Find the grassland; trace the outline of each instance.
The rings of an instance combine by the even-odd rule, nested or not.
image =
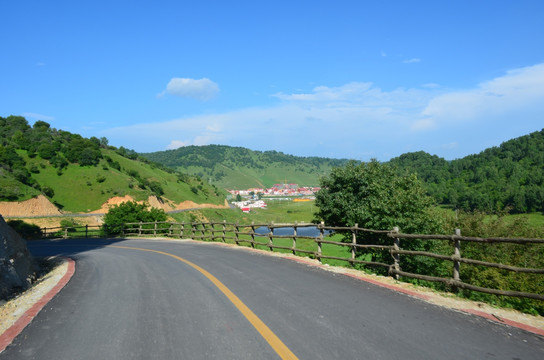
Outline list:
[[[305,186],[317,186],[319,182],[319,177],[328,173],[333,167],[345,164],[347,160],[343,160],[312,157],[298,157],[274,151],[260,152],[238,147],[216,145],[206,146],[188,146],[177,149],[144,154],[140,154],[149,159],[188,174],[196,175],[222,188],[231,189],[246,189],[252,187],[270,187],[274,184],[286,182],[299,184]]]
[[[225,192],[195,178],[186,176],[180,179],[177,173],[165,171],[151,164],[126,158],[113,151],[102,149],[103,154],[111,159],[110,163],[103,158],[97,166],[81,166],[77,164],[71,164],[60,171],[49,164],[49,161],[37,157],[29,158],[25,150],[17,152],[23,157],[29,168],[35,169],[30,176],[43,188],[53,189],[53,195],[49,197],[58,207],[67,212],[87,212],[98,209],[111,197],[129,195],[138,201],[145,200],[151,195],[155,194],[147,184],[154,182],[158,183],[164,192],[163,197],[178,203],[188,200],[198,203],[224,204]],[[25,187],[28,198],[38,195],[39,191],[30,187]],[[6,178],[1,186],[9,186],[10,179]],[[119,164],[119,168],[112,167],[111,162]]]

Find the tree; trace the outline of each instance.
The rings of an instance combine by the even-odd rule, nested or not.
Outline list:
[[[325,221],[326,225],[339,226],[353,225],[357,223],[360,227],[379,230],[390,230],[396,225],[404,231],[415,232],[429,231],[431,222],[428,212],[433,201],[426,193],[421,183],[414,174],[401,176],[391,167],[372,160],[371,162],[358,164],[351,162],[341,168],[333,168],[329,176],[323,177],[320,182],[322,188],[316,195],[316,204],[319,211],[315,214],[318,219]]]
[[[352,226],[356,224],[363,228],[378,230],[391,230],[397,225],[403,233],[428,233],[437,231],[441,228],[430,212],[433,201],[426,193],[421,183],[414,174],[399,175],[394,167],[374,161],[358,164],[352,161],[340,168],[333,168],[329,176],[323,177],[320,181],[322,189],[316,194],[316,205],[319,209],[315,214],[316,220],[321,221],[330,226]],[[358,243],[391,244],[392,240],[386,236],[364,232],[357,234]],[[424,263],[411,257],[402,257],[401,267],[408,271],[420,271],[432,265]],[[359,254],[371,254],[373,261],[391,262],[391,256],[387,251],[373,250],[361,250]],[[413,250],[427,250],[431,243],[415,240],[404,244],[402,249]],[[351,232],[345,234],[345,241],[351,241]]]
[[[106,137],[102,137],[98,140],[100,140],[100,147],[103,148],[108,148],[108,144],[109,142],[107,138]]]
[[[113,205],[104,217],[104,225],[107,229],[108,233],[113,234],[120,234],[122,224],[138,222],[156,222],[166,221],[167,216],[164,210],[155,208],[148,209],[149,205],[145,203],[140,204],[134,201],[128,201],[130,202],[125,202],[118,205]]]
[[[162,197],[160,196],[164,195],[164,191],[161,185],[156,181],[150,181],[148,187],[149,185],[149,189],[158,197]]]

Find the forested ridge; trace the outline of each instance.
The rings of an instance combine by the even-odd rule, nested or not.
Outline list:
[[[509,211],[513,213],[522,213],[544,211],[544,129],[524,136],[507,141],[498,146],[486,149],[480,153],[449,161],[422,151],[404,154],[385,163],[397,168],[399,173],[416,173],[423,182],[428,193],[440,204],[467,211],[478,210],[488,212]],[[315,157],[299,157],[275,151],[253,151],[245,148],[216,145],[182,147],[178,149],[144,154],[142,156],[167,166],[205,178],[221,187],[234,188],[257,186],[268,186],[285,180],[303,185],[314,185],[333,168],[346,165],[347,160]]]
[[[397,167],[400,172],[415,172],[424,183],[426,190],[441,204],[450,205],[454,208],[465,210],[479,210],[489,212],[508,210],[514,213],[522,213],[544,211],[544,129],[527,135],[504,142],[499,146],[486,149],[480,153],[451,161],[423,152],[406,153],[388,162]]]
[[[49,198],[57,207],[72,211],[84,211],[96,209],[110,197],[129,195],[138,200],[147,199],[149,195],[164,196],[171,200],[180,202],[186,200],[201,202],[224,203],[224,192],[200,180],[153,162],[138,155],[134,150],[110,146],[106,138],[85,138],[80,135],[53,128],[47,122],[37,121],[31,126],[23,116],[0,117],[0,201],[21,201],[42,194]]]
[[[300,157],[286,154],[276,151],[254,151],[246,148],[221,145],[208,145],[204,146],[187,146],[171,150],[140,154],[144,157],[167,166],[204,178],[221,187],[233,189],[264,186],[268,187],[285,181],[307,186],[317,185],[319,177],[325,175],[334,167],[342,166],[347,163],[347,159],[333,159],[317,157]]]

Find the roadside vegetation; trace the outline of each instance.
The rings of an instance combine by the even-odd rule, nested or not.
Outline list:
[[[109,211],[104,217],[104,226],[103,224],[104,233],[110,235],[121,235],[123,224],[141,222],[145,223],[152,222],[163,222],[167,220],[167,216],[163,209],[149,208],[149,205],[145,203],[138,203],[133,201],[129,201],[110,207]]]

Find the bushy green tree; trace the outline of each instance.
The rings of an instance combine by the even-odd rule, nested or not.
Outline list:
[[[323,177],[320,181],[322,189],[316,194],[316,205],[318,209],[315,215],[317,221],[324,221],[327,226],[352,226],[356,224],[362,228],[378,230],[391,230],[398,226],[403,233],[432,233],[440,230],[440,225],[431,212],[432,199],[426,193],[420,181],[412,174],[398,175],[396,169],[372,159],[371,162],[358,164],[350,161],[345,167],[334,168],[328,176]],[[401,267],[406,271],[417,272],[422,272],[437,266],[431,260],[402,257]],[[357,234],[358,243],[391,244],[393,240],[387,236],[365,232]],[[402,249],[417,250],[428,250],[437,244],[427,241],[412,240],[402,244]],[[373,261],[391,263],[391,257],[387,251],[373,250],[361,250],[360,254],[371,254]],[[351,232],[346,232],[345,241],[351,241]]]
[[[164,195],[164,191],[161,185],[156,181],[150,181],[148,187],[149,185],[149,189],[158,197],[162,197],[160,196]]]
[[[121,231],[121,227],[123,223],[145,222],[166,221],[167,216],[164,210],[155,208],[149,209],[149,205],[145,203],[140,204],[134,201],[128,201],[130,202],[125,202],[118,205],[113,205],[104,217],[104,224],[109,234],[119,234]]]
[[[437,229],[436,223],[430,215],[429,210],[434,201],[426,193],[421,183],[414,174],[398,175],[393,167],[374,161],[358,164],[350,161],[346,166],[332,169],[330,175],[322,178],[320,182],[322,188],[316,195],[316,203],[318,210],[315,215],[317,219],[322,220],[328,225],[337,226],[350,226],[357,223],[360,227],[379,230],[390,230],[397,225],[402,231],[417,233],[432,231]]]

